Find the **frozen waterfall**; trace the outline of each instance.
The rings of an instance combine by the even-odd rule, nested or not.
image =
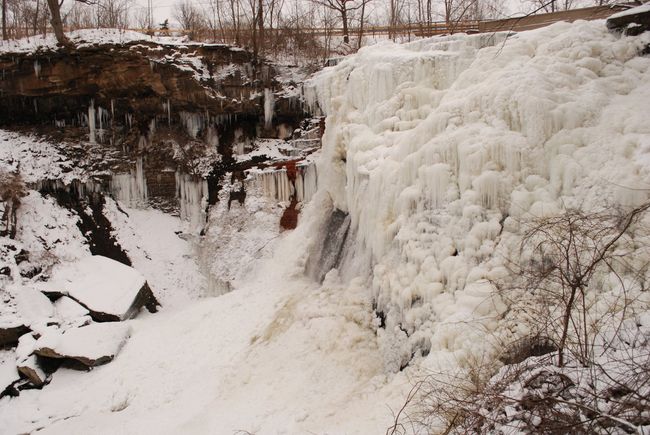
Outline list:
[[[344,281],[358,276],[368,283],[375,308],[387,320],[379,335],[388,368],[396,370],[419,352],[452,352],[457,359],[489,348],[485,336],[511,335],[498,320],[506,308],[489,282],[505,273],[504,258],[520,241],[519,222],[529,217],[550,215],[565,207],[599,208],[607,204],[627,205],[647,200],[650,177],[647,164],[650,151],[640,143],[640,134],[647,131],[645,116],[650,95],[650,59],[638,55],[644,43],[639,39],[613,36],[600,22],[562,23],[508,37],[504,34],[459,35],[426,39],[403,45],[388,43],[368,47],[319,73],[304,86],[305,104],[328,115],[317,185],[328,193],[329,206],[349,216],[348,238],[353,238],[355,253],[349,259],[371,268],[346,267],[346,258],[333,260],[329,248],[321,261],[339,266]],[[324,229],[320,233],[337,240],[341,232]],[[641,195],[621,194],[620,185]]]

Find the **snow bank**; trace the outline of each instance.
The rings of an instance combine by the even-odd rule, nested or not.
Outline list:
[[[345,280],[360,275],[370,283],[377,312],[386,317],[385,330],[380,330],[389,368],[396,369],[414,354],[431,352],[429,361],[437,361],[450,351],[456,361],[490,346],[485,338],[501,330],[498,319],[505,307],[485,282],[503,273],[503,261],[519,240],[517,223],[532,217],[555,213],[565,207],[597,208],[635,205],[647,200],[650,183],[649,147],[650,133],[645,115],[650,97],[650,58],[638,56],[650,36],[620,37],[610,34],[602,21],[558,24],[505,39],[503,33],[433,38],[405,45],[383,44],[364,48],[335,67],[325,69],[309,82],[305,93],[312,106],[318,104],[327,115],[327,127],[323,141],[323,157],[318,167],[319,183],[328,193],[333,206],[351,215],[351,242],[340,270]]]
[[[153,41],[163,43],[181,43],[177,38],[151,37],[142,33],[129,30],[107,29],[84,29],[65,33],[71,41],[78,48],[99,44],[124,44],[132,42],[145,41]],[[57,42],[55,36],[51,33],[44,36],[37,36],[15,40],[3,41],[0,42],[0,53],[23,53],[37,51],[44,51],[55,50],[57,47]]]

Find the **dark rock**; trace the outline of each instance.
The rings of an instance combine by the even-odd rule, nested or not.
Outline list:
[[[0,326],[0,348],[7,346],[15,346],[18,342],[19,338],[30,331],[28,327],[24,325],[16,325],[14,326],[4,327]]]
[[[26,250],[22,249],[21,249],[19,253],[15,254],[14,258],[16,263],[16,264],[20,265],[22,262],[30,260],[29,259],[29,254]]]
[[[606,22],[607,28],[611,31],[622,33],[628,36],[636,36],[646,31],[650,30],[650,3],[617,13],[609,17]]]
[[[29,380],[34,386],[38,387],[42,387],[47,381],[47,377],[44,371],[37,365],[35,355],[30,358],[22,362],[17,366],[18,372]]]

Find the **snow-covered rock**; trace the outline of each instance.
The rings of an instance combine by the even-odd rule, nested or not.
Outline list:
[[[34,353],[36,345],[36,339],[30,334],[25,334],[20,339],[16,351],[16,365],[19,372],[24,376],[31,381],[33,385],[40,387],[45,383],[47,376],[41,367],[37,363]]]
[[[89,367],[101,365],[111,361],[118,353],[130,335],[130,327],[123,323],[97,323],[79,328],[73,328],[63,332],[53,329],[44,334],[35,343],[35,353],[44,357],[73,359]]]
[[[606,22],[608,29],[620,32],[625,32],[626,35],[637,35],[650,29],[650,4],[646,3],[646,4],[613,14],[608,18]]]
[[[97,321],[118,321],[133,318],[143,306],[155,311],[156,301],[143,275],[133,268],[103,256],[89,256],[78,261],[60,265],[53,273],[51,280],[42,286],[42,290],[47,293],[67,295],[89,310],[91,317]]]
[[[51,319],[54,314],[54,307],[51,301],[41,292],[32,288],[24,287],[15,292],[18,313],[21,317],[25,325],[29,326],[47,323]]]
[[[69,326],[83,326],[91,322],[90,312],[80,304],[69,297],[65,296],[61,296],[54,304],[57,319],[64,325]]]

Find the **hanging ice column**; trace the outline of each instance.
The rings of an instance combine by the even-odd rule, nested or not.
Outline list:
[[[181,218],[185,220],[189,221],[192,231],[200,231],[206,223],[206,211],[208,192],[208,186],[207,181],[199,177],[189,175],[176,172],[176,191],[179,201]]]
[[[274,112],[274,95],[271,89],[266,88],[264,91],[264,112],[265,128],[269,129],[272,125],[273,116]]]
[[[313,162],[309,164],[295,167],[295,180],[292,180],[289,171],[285,168],[268,168],[261,172],[253,173],[253,181],[262,191],[265,196],[276,200],[280,202],[288,202],[294,199],[299,202],[308,202],[316,192],[318,179],[316,166]]]
[[[111,192],[114,198],[119,202],[131,207],[136,207],[142,205],[148,198],[146,179],[143,167],[143,158],[138,156],[136,163],[135,171],[132,170],[130,173],[117,174],[113,174],[110,183]]]
[[[303,202],[308,202],[316,192],[318,185],[318,180],[317,167],[315,163],[311,162],[305,166],[299,166],[297,171],[295,183],[296,195],[296,200]]]
[[[277,169],[273,168],[254,174],[254,182],[259,186],[266,197],[274,199],[280,202],[289,202],[295,191],[293,184],[289,178],[286,169]]]
[[[90,143],[96,143],[95,115],[94,99],[91,100],[88,110],[88,117],[89,135],[89,139]]]

